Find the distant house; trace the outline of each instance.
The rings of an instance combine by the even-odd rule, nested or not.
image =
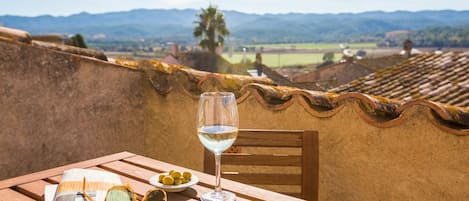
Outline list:
[[[444,103],[455,106],[465,107],[469,107],[469,52],[463,52],[459,53],[451,52],[440,54],[427,53],[415,56],[404,62],[390,67],[383,70],[358,79],[330,90],[332,92],[342,93],[349,92],[357,92],[405,101],[421,99]]]
[[[162,62],[170,64],[180,65],[182,64],[178,61],[177,56],[170,54],[169,54],[160,60],[162,61]]]
[[[344,62],[330,65],[323,67],[311,72],[299,75],[293,77],[292,81],[296,83],[309,83],[313,82],[320,86],[324,89],[329,89],[349,82],[356,79],[367,75],[376,71],[406,60],[406,58],[400,55],[393,55],[384,57],[376,58],[369,58],[358,60],[349,59]]]
[[[178,59],[180,53],[179,50],[179,46],[177,44],[173,43],[170,46],[170,53],[165,57],[161,59],[161,61],[170,64],[181,65],[181,64]]]

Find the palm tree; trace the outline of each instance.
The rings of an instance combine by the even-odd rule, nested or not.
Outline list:
[[[202,9],[202,11],[199,15],[198,13],[199,21],[193,22],[198,25],[195,28],[193,32],[194,36],[201,39],[199,46],[203,48],[207,48],[211,53],[215,53],[216,47],[219,46],[223,46],[224,42],[224,36],[228,36],[230,33],[227,28],[225,22],[223,13],[219,12],[217,8],[210,5],[207,9]]]

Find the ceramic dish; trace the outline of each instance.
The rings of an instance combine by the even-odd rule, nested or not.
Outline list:
[[[193,175],[192,176],[190,181],[184,184],[176,185],[165,185],[159,182],[159,175],[163,174],[164,175],[168,175],[168,173],[162,173],[154,176],[149,179],[150,184],[158,188],[160,188],[168,192],[180,192],[193,185],[197,184],[199,180],[197,176]]]

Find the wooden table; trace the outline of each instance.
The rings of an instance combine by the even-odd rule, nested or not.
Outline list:
[[[168,201],[189,200],[199,200],[200,195],[212,189],[215,181],[215,177],[211,175],[156,160],[142,156],[127,152],[122,152],[85,161],[67,165],[13,178],[0,181],[0,201],[20,201],[43,200],[44,192],[44,187],[49,184],[56,184],[60,181],[63,171],[73,168],[84,168],[108,171],[119,174],[123,183],[129,183],[139,196],[139,200],[145,192],[153,187],[149,183],[148,179],[158,173],[165,172],[172,170],[183,171],[187,170],[198,176],[200,180],[198,184],[180,193],[168,193]],[[222,187],[227,190],[236,193],[239,201],[248,200],[300,200],[300,199],[236,182],[230,180],[222,179]]]

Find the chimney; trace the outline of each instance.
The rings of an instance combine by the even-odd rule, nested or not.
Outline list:
[[[406,39],[403,44],[404,54],[407,58],[410,58],[411,57],[411,53],[413,48],[413,43],[410,39]]]
[[[174,44],[171,44],[171,50],[170,55],[171,53],[174,57],[178,58],[177,57],[179,53],[179,48],[177,44],[176,43],[172,43]]]
[[[261,53],[256,53],[255,64],[256,70],[257,68],[257,75],[260,76],[262,75],[262,58]]]

